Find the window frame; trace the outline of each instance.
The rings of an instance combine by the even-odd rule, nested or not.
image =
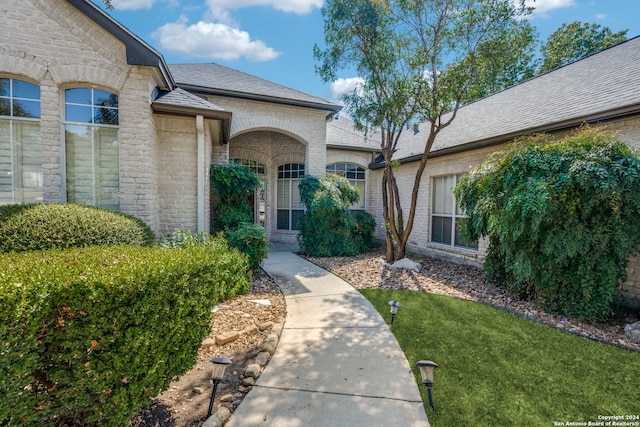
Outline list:
[[[350,210],[355,211],[366,211],[366,169],[362,166],[356,163],[350,162],[333,162],[335,163],[328,164],[325,169],[327,174],[334,174],[345,177],[351,185],[360,189],[360,198],[350,206]],[[348,176],[350,172],[349,167],[355,167],[355,178],[349,178]],[[338,170],[338,166],[344,167],[344,170]],[[362,188],[357,184],[362,182]],[[358,177],[362,173],[362,178]]]
[[[297,186],[298,182],[305,176],[305,163],[292,163],[281,164],[277,169],[276,192],[276,229],[280,231],[298,231],[299,227],[294,223],[295,219],[300,217],[305,211]],[[283,216],[286,212],[286,216],[287,228],[281,227],[281,219],[284,224]],[[287,194],[282,193],[283,189],[281,184],[287,183]],[[286,206],[281,205],[286,201]]]
[[[44,197],[41,130],[42,94],[40,85],[29,81],[6,76],[1,76],[0,80],[8,83],[8,92],[0,91],[0,103],[8,107],[8,114],[0,114],[0,121],[7,123],[6,132],[7,154],[4,170],[10,178],[0,185],[6,186],[11,195],[6,198],[0,196],[0,204],[9,204],[42,202]],[[31,106],[24,109],[25,114],[16,114],[17,105],[24,106]],[[23,91],[34,92],[35,98],[28,93],[15,93]],[[29,114],[37,110],[36,116]],[[0,129],[0,136],[5,132]],[[31,138],[24,138],[31,133]],[[26,85],[20,90],[22,84]]]
[[[440,245],[447,247],[477,252],[478,250],[478,241],[470,242],[462,238],[459,232],[459,220],[467,218],[461,211],[455,196],[452,191],[459,182],[459,180],[466,174],[450,174],[431,177],[431,206],[429,219],[430,221],[430,243]],[[437,193],[437,182],[442,179],[445,179],[453,177],[453,184],[449,189],[451,192],[450,198],[451,206],[446,207],[450,212],[436,212],[436,198],[444,196]],[[441,241],[435,240],[435,218],[441,218],[443,223],[442,228],[443,239]],[[447,231],[448,231],[448,243],[444,237]],[[444,225],[447,219],[450,221],[448,226]],[[449,230],[444,230],[446,226]]]
[[[63,126],[65,161],[65,188],[64,193],[68,203],[77,203],[119,211],[121,194],[120,181],[120,96],[114,92],[94,86],[85,85],[64,88],[62,99],[64,111]],[[90,173],[82,172],[78,175],[76,170],[70,171],[70,168],[79,166],[75,163],[71,164],[71,144],[74,144],[73,151],[82,149],[81,142],[90,142],[90,161],[86,161]],[[85,89],[90,91],[91,104],[73,101],[68,103],[67,98],[70,91]],[[80,121],[76,117],[68,118],[70,107],[82,107],[91,109],[90,120]],[[104,98],[96,99],[96,91],[109,95],[110,100],[115,99],[115,106],[106,106],[98,101]],[[115,124],[102,122],[98,119],[100,112],[106,110],[112,122],[115,114]],[[75,191],[78,182],[91,183],[90,192],[81,190]],[[81,128],[85,128],[85,134],[90,136],[86,140],[69,138],[71,134],[79,135]],[[105,164],[110,165],[112,169],[110,174],[101,173],[106,170]]]

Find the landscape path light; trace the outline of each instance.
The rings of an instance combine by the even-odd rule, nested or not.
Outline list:
[[[210,360],[213,364],[212,379],[213,377],[213,386],[212,393],[207,415],[207,419],[211,416],[215,397],[217,389],[218,384],[222,379],[227,366],[233,362],[231,360],[224,358],[214,358]]]
[[[417,362],[417,366],[420,370],[423,382],[427,388],[428,392],[429,405],[434,412],[435,412],[432,395],[432,387],[434,382],[433,378],[434,369],[438,367],[438,366],[435,362],[426,360],[422,360]]]
[[[391,324],[395,323],[394,322],[395,315],[398,313],[398,309],[402,306],[401,305],[398,301],[394,300],[390,301],[389,301],[388,305],[390,306],[391,320]]]

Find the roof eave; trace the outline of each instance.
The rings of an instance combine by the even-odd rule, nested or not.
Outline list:
[[[176,105],[157,103],[153,103],[152,108],[155,113],[161,113],[186,117],[194,117],[200,115],[207,119],[220,120],[223,124],[223,143],[226,144],[230,138],[230,133],[232,113],[227,111],[218,111],[206,109],[202,109],[193,107],[185,107]]]
[[[96,5],[89,1],[85,0],[66,0],[72,5],[110,33],[124,44],[126,48],[126,54],[127,64],[152,67],[157,67],[167,87],[161,88],[170,90],[176,87],[175,82],[162,55],[134,34],[112,18]]]
[[[329,149],[345,151],[365,152],[370,153],[379,152],[380,150],[379,148],[365,147],[350,146],[346,145],[331,144],[327,144],[326,146],[328,150]]]
[[[513,140],[518,137],[538,133],[544,133],[559,132],[573,129],[583,124],[589,124],[604,123],[630,116],[640,114],[640,103],[628,106],[614,109],[592,114],[534,127],[493,137],[453,146],[433,151],[429,153],[429,158],[435,158],[503,144]],[[422,161],[422,154],[418,154],[396,160],[401,164],[405,164]],[[384,163],[370,163],[369,168],[373,170],[384,168]]]
[[[198,93],[208,95],[223,96],[233,98],[260,101],[284,105],[317,109],[334,113],[336,113],[342,110],[342,106],[334,104],[315,103],[313,102],[276,97],[265,95],[235,91],[213,88],[209,88],[200,86],[178,83],[178,87],[179,87],[192,93]]]

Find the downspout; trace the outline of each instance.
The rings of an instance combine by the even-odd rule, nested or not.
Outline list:
[[[204,188],[205,166],[205,144],[204,119],[202,115],[196,115],[197,145],[197,229],[198,233],[205,231],[205,193]]]

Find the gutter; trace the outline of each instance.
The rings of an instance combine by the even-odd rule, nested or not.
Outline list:
[[[231,98],[251,100],[261,101],[284,105],[317,109],[331,112],[334,114],[342,110],[343,107],[334,104],[297,100],[250,93],[220,89],[215,89],[194,85],[178,84],[179,87],[191,93],[199,93],[205,95],[212,95],[223,96]]]

